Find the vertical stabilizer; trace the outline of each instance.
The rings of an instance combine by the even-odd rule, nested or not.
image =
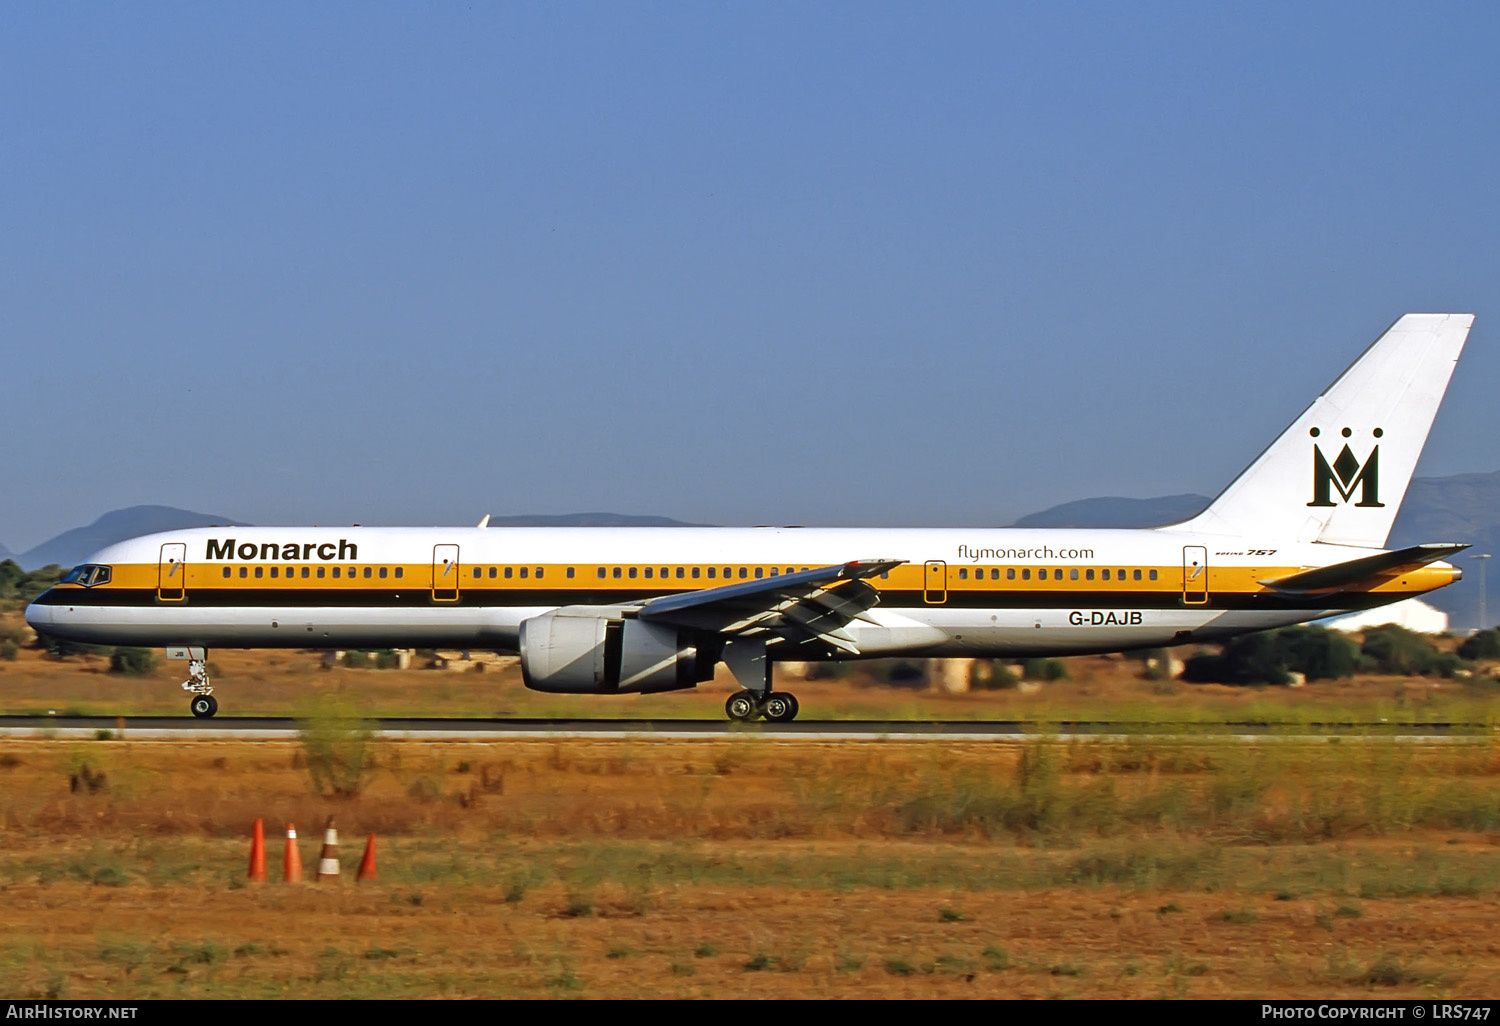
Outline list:
[[[1472,314],[1406,314],[1397,321],[1196,518],[1168,529],[1278,539],[1383,548],[1409,483],[1439,405],[1473,321]]]

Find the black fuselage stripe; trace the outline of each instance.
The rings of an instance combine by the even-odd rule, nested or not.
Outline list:
[[[658,590],[510,589],[463,589],[454,600],[442,600],[423,587],[394,590],[356,589],[195,588],[179,600],[166,600],[150,589],[96,588],[49,590],[35,600],[37,605],[89,607],[297,608],[313,613],[322,608],[554,607],[572,605],[611,605],[642,602],[671,592]],[[944,602],[928,602],[924,591],[881,591],[881,606],[898,608],[967,609],[1198,609],[1227,610],[1360,609],[1385,604],[1400,596],[1354,593],[1332,596],[1295,596],[1273,593],[1214,593],[1206,603],[1186,603],[1179,592],[950,590]]]

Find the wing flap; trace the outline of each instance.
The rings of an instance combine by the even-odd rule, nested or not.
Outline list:
[[[879,602],[879,591],[864,580],[902,564],[903,560],[860,560],[742,583],[646,601],[638,610],[637,618],[670,626],[733,636],[773,635],[768,641],[817,639],[835,649],[855,655],[860,654],[854,638],[842,629],[854,619],[867,619],[867,611]]]

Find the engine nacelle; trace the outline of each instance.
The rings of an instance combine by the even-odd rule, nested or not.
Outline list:
[[[519,646],[523,679],[529,689],[553,693],[649,693],[689,688],[712,677],[715,659],[674,629],[589,611],[564,609],[525,620],[520,625]]]

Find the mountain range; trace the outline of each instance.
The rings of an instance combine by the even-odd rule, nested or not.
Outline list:
[[[1454,559],[1466,572],[1464,581],[1428,595],[1425,600],[1448,613],[1455,631],[1479,626],[1480,576],[1486,565],[1472,559],[1475,554],[1500,553],[1500,471],[1413,479],[1393,528],[1388,547],[1396,548],[1426,542],[1466,541],[1474,547]],[[107,544],[150,533],[202,526],[245,526],[244,522],[223,516],[150,505],[111,511],[86,527],[72,529],[23,553],[13,553],[0,544],[0,559],[12,558],[24,568],[35,569],[52,563],[71,567]],[[1193,493],[1142,499],[1103,497],[1072,501],[1020,518],[1012,527],[1141,528],[1176,523],[1191,517],[1207,505],[1211,498]],[[492,517],[491,526],[694,526],[669,517],[592,513]]]

